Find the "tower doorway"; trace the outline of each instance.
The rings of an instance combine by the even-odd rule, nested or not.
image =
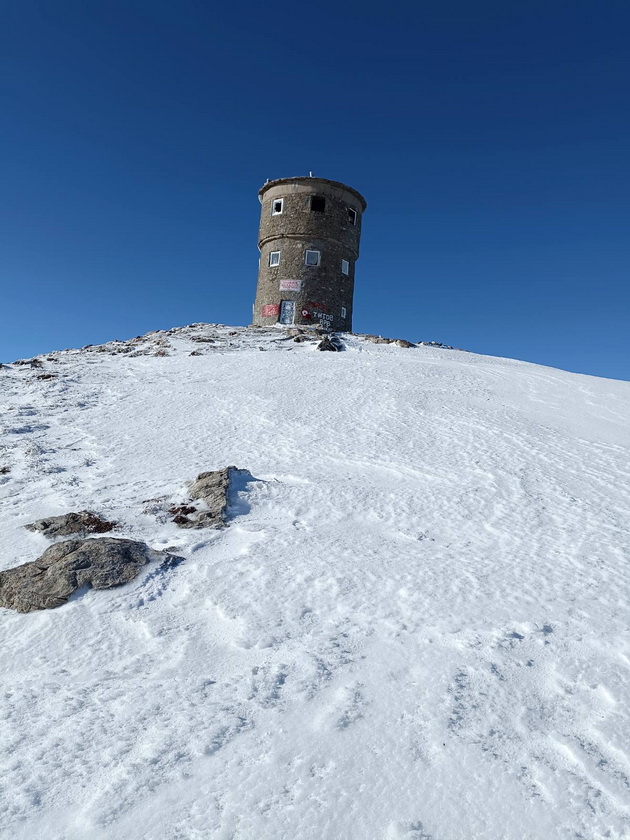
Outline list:
[[[279,322],[283,324],[293,324],[295,315],[295,301],[285,300],[281,300],[281,306]]]

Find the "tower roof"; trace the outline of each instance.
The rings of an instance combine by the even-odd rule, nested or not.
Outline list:
[[[362,206],[362,211],[365,211],[367,204],[366,200],[358,191],[351,187],[340,182],[328,179],[311,176],[299,176],[291,178],[283,178],[267,181],[259,191],[259,199],[262,204],[262,198],[264,194],[269,188],[285,184],[297,183],[311,185],[319,183],[339,188],[345,190],[355,196],[360,202]]]

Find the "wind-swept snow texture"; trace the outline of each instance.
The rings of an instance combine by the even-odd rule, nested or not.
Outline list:
[[[438,840],[618,840],[630,837],[630,644],[629,639],[630,385],[513,361],[445,350],[377,345],[349,336],[343,353],[319,353],[312,342],[295,343],[280,332],[197,325],[135,341],[54,354],[37,369],[24,364],[0,370],[2,401],[1,476],[0,567],[34,560],[49,543],[23,526],[39,518],[87,508],[120,525],[114,536],[141,540],[186,559],[166,572],[151,564],[134,582],[115,591],[86,591],[58,609],[24,616],[1,610],[0,835],[11,840]],[[187,484],[201,472],[231,464],[250,470],[233,491],[228,527],[219,531],[183,531],[159,512],[186,499]]]

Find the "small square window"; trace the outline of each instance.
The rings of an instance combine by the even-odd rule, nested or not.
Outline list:
[[[347,312],[346,307],[341,306],[341,317],[345,319],[347,314]]]
[[[324,197],[318,196],[312,196],[310,206],[311,211],[316,212],[325,212],[326,201]]]
[[[305,264],[309,266],[318,266],[320,263],[320,252],[315,250],[305,250]]]
[[[269,266],[273,267],[274,266],[278,266],[280,263],[280,251],[273,251],[269,253]]]
[[[271,204],[272,209],[271,211],[272,215],[277,215],[282,214],[283,210],[283,200],[282,198],[276,199],[272,201],[272,206]]]
[[[356,225],[357,223],[357,211],[354,209],[349,207],[348,210],[348,217],[349,221],[352,225]]]
[[[349,261],[342,259],[341,262],[341,270],[343,274],[348,275],[349,275]]]

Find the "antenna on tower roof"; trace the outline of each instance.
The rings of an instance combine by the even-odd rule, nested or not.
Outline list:
[[[311,171],[309,171],[309,177],[313,177],[313,172]]]

